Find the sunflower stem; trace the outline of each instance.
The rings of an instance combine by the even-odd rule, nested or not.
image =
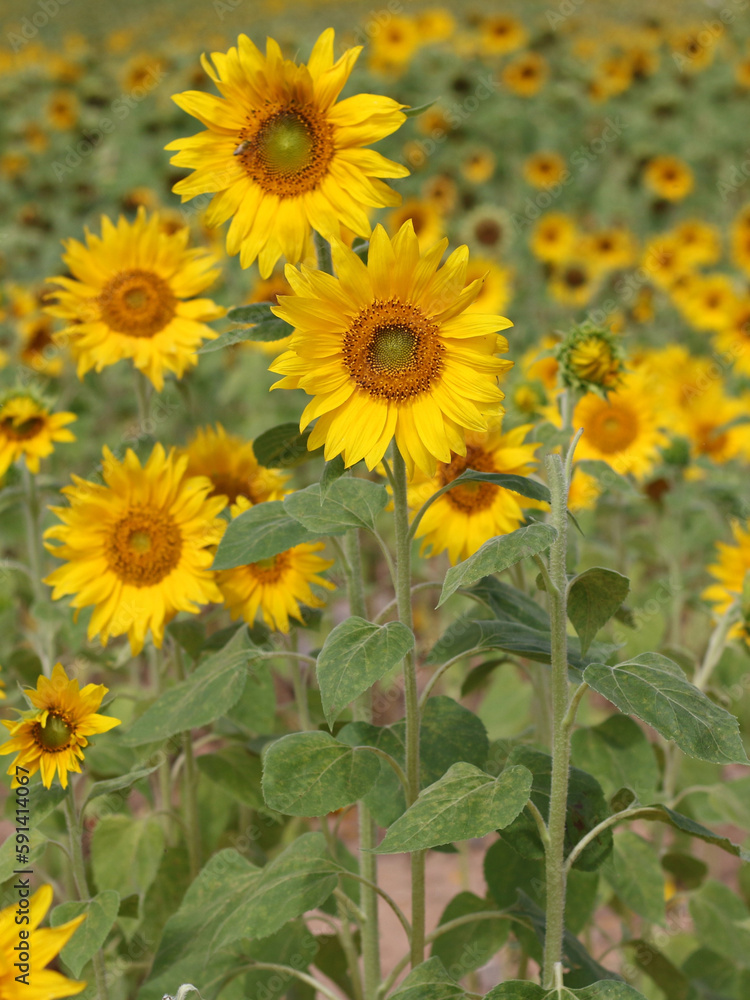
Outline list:
[[[201,867],[201,841],[197,795],[198,778],[193,749],[191,733],[188,729],[182,735],[183,750],[185,763],[183,779],[183,803],[191,879],[197,876]],[[182,682],[186,677],[186,673],[179,644],[174,642],[174,658],[178,679]]]
[[[34,597],[35,602],[42,602],[45,597],[42,580],[44,574],[40,530],[40,507],[36,487],[35,478],[23,460],[21,468],[25,498],[24,509],[29,565]]]
[[[330,243],[316,231],[314,231],[314,241],[318,267],[320,271],[333,275],[333,270],[332,257]]]
[[[399,621],[413,631],[413,620],[411,598],[411,542],[409,529],[406,468],[403,457],[394,441],[393,451],[394,499],[394,517],[396,541],[396,591]],[[411,805],[418,797],[420,785],[420,717],[418,688],[414,652],[410,651],[404,659],[403,669],[406,717],[406,773],[409,790],[407,806]],[[412,897],[412,927],[411,962],[413,968],[423,962],[425,941],[425,851],[413,851],[411,855]]]
[[[144,437],[148,435],[148,425],[150,413],[150,406],[151,384],[143,373],[139,369],[134,369],[135,387],[139,425],[139,438]]]
[[[562,955],[566,885],[566,873],[564,861],[564,842],[570,754],[570,727],[567,723],[569,700],[567,649],[567,585],[566,566],[567,544],[567,521],[566,514],[568,483],[562,458],[556,453],[545,458],[551,497],[551,520],[558,534],[550,549],[548,576],[552,585],[548,592],[551,626],[551,691],[553,731],[552,740],[552,768],[546,851],[546,925],[542,982],[543,988],[552,989],[555,985],[555,968]]]
[[[91,897],[86,875],[82,844],[83,830],[82,818],[76,807],[73,788],[71,787],[65,801],[70,842],[70,857],[73,876],[78,899],[87,903]],[[97,992],[97,1000],[108,1000],[106,968],[102,949],[98,949],[94,954],[92,960]]]

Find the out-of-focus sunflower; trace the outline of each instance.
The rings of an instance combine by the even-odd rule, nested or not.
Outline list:
[[[131,225],[121,216],[116,226],[103,215],[101,238],[86,230],[86,245],[72,239],[65,242],[66,253],[62,256],[74,278],[61,276],[49,279],[62,287],[56,293],[56,303],[47,307],[48,313],[67,320],[71,324],[57,335],[68,343],[77,363],[79,378],[93,367],[98,371],[127,357],[161,391],[167,370],[181,377],[188,368],[197,364],[197,350],[204,341],[219,336],[207,323],[224,315],[225,310],[208,298],[194,298],[214,282],[219,273],[214,256],[200,248],[188,249],[189,230],[186,226],[170,236],[161,232],[158,213],[148,218],[142,208]]]
[[[516,50],[525,45],[528,39],[528,34],[522,22],[511,15],[493,15],[482,19],[479,26],[480,48],[488,54],[505,54]]]
[[[232,217],[227,236],[228,253],[239,254],[242,267],[249,267],[257,257],[262,278],[269,276],[281,255],[295,263],[302,258],[312,228],[327,238],[340,235],[342,224],[361,237],[369,237],[371,228],[367,209],[398,205],[402,199],[380,179],[408,176],[408,169],[364,147],[396,131],[405,119],[400,104],[389,98],[364,93],[336,102],[362,48],[349,49],[334,63],[334,31],[328,28],[317,40],[308,63],[299,65],[284,59],[277,42],[269,38],[264,56],[246,35],[239,36],[238,47],[214,56],[215,70],[204,56],[201,63],[223,96],[191,91],[174,96],[175,103],[208,126],[205,132],[169,143],[168,149],[180,150],[170,162],[194,171],[173,188],[184,200],[216,192],[206,214],[209,225],[218,226]]]
[[[695,330],[717,332],[730,325],[738,300],[732,281],[727,275],[722,274],[698,275],[680,305],[682,313]]]
[[[421,251],[425,251],[443,237],[445,228],[442,214],[434,204],[423,199],[415,198],[410,198],[405,200],[403,204],[388,214],[387,221],[387,229],[391,235],[397,233],[406,222],[410,221],[416,234]]]
[[[448,241],[443,239],[422,256],[412,225],[407,222],[391,242],[380,225],[371,238],[367,265],[338,241],[332,246],[337,279],[305,268],[286,270],[296,295],[281,298],[273,311],[296,327],[290,348],[270,368],[284,377],[272,387],[301,388],[313,397],[301,417],[301,429],[317,418],[307,447],[325,446],[326,460],[342,453],[347,467],[363,459],[371,470],[380,462],[394,436],[411,476],[415,465],[427,475],[433,475],[437,461],[450,462],[451,451],[464,455],[466,431],[485,431],[488,417],[500,413],[502,396],[496,378],[513,364],[495,357],[495,352],[507,350],[507,341],[496,334],[512,324],[501,316],[466,312],[481,290],[481,280],[465,287],[467,247],[457,248],[439,268]]]
[[[456,206],[458,198],[458,188],[456,182],[447,174],[439,174],[426,180],[422,187],[422,196],[424,200],[435,206],[442,215],[447,215],[453,212]]]
[[[596,68],[594,77],[589,86],[589,96],[597,103],[622,93],[630,87],[633,78],[631,61],[624,52],[608,56],[600,61]]]
[[[671,201],[682,201],[694,188],[694,175],[689,166],[676,156],[668,155],[661,155],[653,158],[646,164],[643,177],[645,185],[653,192],[661,198]]]
[[[290,626],[289,619],[303,620],[300,605],[316,608],[325,607],[325,601],[319,598],[311,588],[312,584],[332,591],[335,585],[320,575],[333,565],[333,561],[322,558],[317,553],[324,549],[324,542],[310,544],[303,543],[262,561],[216,572],[217,583],[233,619],[240,617],[252,625],[259,609],[268,628],[287,633]],[[231,510],[234,518],[252,505],[241,495]]]
[[[83,749],[88,745],[87,737],[106,732],[120,724],[120,720],[113,717],[96,714],[108,689],[103,685],[88,684],[80,691],[78,679],[69,679],[61,663],[56,663],[50,678],[40,675],[35,689],[26,689],[26,694],[33,707],[31,711],[23,712],[17,721],[2,720],[2,724],[8,729],[11,738],[0,747],[0,755],[17,754],[7,771],[8,775],[15,775],[17,765],[26,768],[31,776],[41,770],[42,784],[49,789],[56,773],[63,788],[67,788],[68,772],[81,773],[79,761],[84,759]]]
[[[46,108],[47,119],[51,127],[59,131],[70,131],[76,124],[79,117],[79,106],[77,98],[72,91],[62,90],[54,92],[51,96]]]
[[[580,399],[573,412],[573,426],[584,429],[576,453],[577,459],[593,459],[606,461],[618,474],[632,473],[639,480],[649,474],[658,458],[658,449],[668,441],[661,429],[664,417],[657,409],[657,398],[653,385],[645,379],[642,373],[629,373],[618,388],[605,399],[594,393],[589,393]]]
[[[674,286],[677,281],[689,273],[691,266],[685,255],[684,248],[673,235],[665,234],[652,237],[644,246],[641,261],[642,268],[646,271],[651,282],[661,288],[667,290]]]
[[[471,150],[465,155],[460,164],[460,171],[463,177],[468,181],[475,184],[482,184],[491,178],[495,172],[496,162],[495,156],[491,150],[485,148]]]
[[[524,178],[529,184],[537,188],[546,188],[563,180],[567,172],[566,162],[559,153],[552,151],[540,151],[533,154],[524,161],[522,170]]]
[[[575,465],[569,489],[567,504],[569,509],[574,513],[591,510],[595,508],[598,499],[602,492],[602,487],[595,477],[587,473]]]
[[[0,995],[8,1000],[58,1000],[79,994],[86,986],[86,982],[71,980],[56,970],[46,968],[59,954],[86,918],[85,913],[54,928],[40,928],[40,924],[53,902],[53,890],[51,885],[44,884],[29,898],[29,923],[23,927],[28,931],[34,946],[30,948],[28,984],[16,980],[18,956],[18,926],[15,921],[18,911],[17,902],[0,911]]]
[[[585,259],[562,261],[554,266],[548,287],[552,297],[562,304],[573,306],[585,305],[591,300],[598,288],[598,280],[595,271]]]
[[[513,231],[513,223],[509,214],[505,209],[491,205],[479,205],[470,211],[463,219],[459,228],[459,238],[467,244],[471,252],[486,256],[491,255],[499,256],[507,249],[512,239]]]
[[[718,464],[723,464],[740,457],[746,463],[750,458],[750,425],[739,421],[748,416],[748,400],[728,396],[721,381],[715,379],[697,389],[685,409],[685,434],[690,442],[693,457],[705,457]]]
[[[716,542],[717,562],[707,567],[715,581],[700,594],[703,599],[714,605],[714,613],[718,616],[724,615],[734,603],[740,601],[745,597],[750,577],[750,520],[742,524],[736,522],[732,524],[731,528],[735,544],[728,544],[720,541]],[[730,631],[730,638],[743,638],[750,646],[750,623],[746,620],[735,624]]]
[[[712,63],[715,52],[716,43],[723,32],[722,25],[718,36],[705,28],[705,21],[703,25],[699,25],[682,30],[673,34],[669,40],[672,58],[681,73],[693,74],[702,71]]]
[[[394,14],[388,20],[372,38],[368,59],[368,66],[373,70],[385,73],[400,73],[409,63],[422,42],[420,35],[417,20],[411,17]]]
[[[468,311],[472,312],[493,313],[502,312],[511,300],[512,296],[512,272],[489,259],[478,257],[471,257],[467,266],[466,281],[468,285],[478,279],[482,281],[481,290]]]
[[[60,349],[54,342],[54,324],[51,316],[41,313],[19,320],[17,325],[20,341],[19,357],[23,365],[42,375],[49,377],[57,377],[63,369],[63,360]]]
[[[635,262],[637,245],[633,236],[625,227],[611,227],[582,237],[577,247],[578,251],[591,265],[597,272],[606,272],[631,266]]]
[[[431,42],[447,40],[454,34],[456,27],[456,22],[452,13],[444,7],[422,8],[415,16],[419,35],[423,42]]]
[[[253,442],[234,435],[227,434],[222,425],[217,423],[215,427],[198,428],[185,450],[188,460],[186,476],[206,476],[212,481],[213,488],[209,496],[224,496],[230,504],[235,504],[239,497],[245,497],[252,504],[283,498],[289,475],[259,465],[253,451]]]
[[[17,151],[10,151],[0,155],[0,176],[11,181],[27,172],[30,162],[26,156],[22,153]]]
[[[12,390],[0,397],[0,476],[4,474],[13,463],[23,458],[30,472],[39,473],[40,460],[52,454],[56,443],[75,441],[75,436],[66,426],[77,419],[74,413],[66,412],[51,412],[47,405],[27,390]]]
[[[680,245],[683,259],[693,265],[711,265],[716,263],[721,255],[721,242],[719,230],[714,226],[702,220],[690,218],[685,220],[673,228],[672,233]]]
[[[548,212],[535,223],[531,236],[530,243],[533,254],[539,259],[546,262],[556,262],[564,260],[570,256],[577,241],[578,233],[575,223],[567,214],[559,212]]]
[[[740,375],[750,376],[750,296],[744,296],[735,303],[728,317],[728,322],[714,337],[713,342],[718,352],[731,362],[736,373]]]
[[[552,393],[558,387],[559,375],[559,364],[555,349],[559,343],[559,338],[548,333],[542,339],[539,345],[531,348],[523,355],[520,365],[522,371],[526,379],[541,382],[544,388],[548,393]]]
[[[738,62],[735,66],[734,73],[736,82],[741,86],[745,88],[750,88],[750,57],[746,57]]]
[[[452,563],[468,558],[492,537],[514,531],[524,520],[523,497],[493,483],[465,483],[446,492],[428,508],[417,529],[416,537],[422,539],[422,551],[435,556],[447,549]],[[503,434],[501,420],[492,421],[489,431],[482,434],[472,433],[467,435],[466,455],[451,454],[450,463],[439,463],[434,477],[416,476],[409,487],[409,503],[413,510],[418,510],[434,493],[469,469],[485,472],[526,475],[536,467],[535,452],[540,444],[523,441],[533,425],[527,423]]]
[[[210,496],[214,486],[208,476],[187,477],[188,457],[168,453],[157,443],[144,467],[130,448],[121,463],[105,446],[101,485],[74,477],[74,485],[62,489],[70,506],[50,508],[62,523],[46,530],[49,551],[64,562],[44,580],[53,588],[53,600],[73,594],[72,607],[95,606],[88,627],[89,640],[100,634],[103,645],[111,637],[128,633],[133,656],[140,652],[150,628],[156,647],[162,645],[164,628],[179,610],[197,614],[199,606],[222,600],[209,568],[213,560],[212,547],[219,542],[226,524],[218,515],[225,503],[223,496]]]
[[[512,92],[517,95],[526,98],[534,96],[540,91],[546,81],[549,74],[549,70],[547,62],[541,54],[534,52],[527,52],[515,57],[503,69],[501,76],[502,83]]]

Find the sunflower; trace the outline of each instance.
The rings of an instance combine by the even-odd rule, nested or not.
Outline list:
[[[738,305],[738,297],[735,292],[732,280],[726,275],[718,273],[709,275],[701,275],[696,278],[680,306],[683,314],[695,330],[716,332],[726,328],[731,324],[732,316]]]
[[[281,499],[286,494],[285,485],[289,476],[277,471],[259,465],[254,455],[253,442],[234,435],[227,434],[222,425],[217,423],[215,429],[211,427],[199,428],[185,450],[188,460],[186,475],[191,476],[204,476],[209,478],[214,486],[209,496],[224,496],[229,504],[235,504],[240,496],[255,504],[265,501]]]
[[[475,184],[480,184],[486,182],[493,176],[496,166],[496,158],[491,150],[484,148],[471,150],[460,164],[460,170],[463,177],[468,181]]]
[[[559,262],[569,257],[575,247],[578,236],[576,226],[570,216],[560,212],[549,212],[544,215],[536,222],[531,235],[530,245],[533,254],[539,259],[546,262]]]
[[[714,379],[696,391],[686,408],[685,417],[685,432],[690,442],[693,457],[704,456],[719,465],[737,458],[747,462],[750,457],[750,426],[742,420],[747,417],[748,410],[747,399],[739,399],[728,396],[721,381]]]
[[[421,9],[416,15],[416,22],[420,38],[425,42],[443,41],[448,39],[454,34],[456,27],[455,19],[449,11],[442,7]]]
[[[522,47],[526,42],[528,37],[527,32],[523,24],[511,15],[496,15],[483,18],[479,26],[480,40],[480,45],[483,51],[490,54],[505,54]]]
[[[4,690],[5,686],[5,682],[1,679],[0,680],[0,700],[5,700],[7,696],[6,695]]]
[[[443,215],[449,214],[455,209],[458,199],[458,188],[455,181],[447,174],[439,174],[425,181],[422,188],[422,196],[425,201],[432,205]]]
[[[602,488],[596,478],[585,472],[577,464],[574,468],[569,488],[567,506],[574,513],[591,510],[595,508],[598,499],[602,492]]]
[[[502,71],[501,78],[504,85],[516,95],[527,98],[536,95],[546,81],[549,72],[547,63],[543,56],[535,52],[526,52],[514,58]]]
[[[735,602],[746,594],[750,570],[750,520],[744,526],[736,522],[732,525],[733,545],[722,542],[716,542],[718,562],[708,566],[708,570],[717,582],[713,583],[702,592],[701,597],[713,605],[715,614],[720,616],[726,613]],[[750,624],[746,621],[734,625],[729,635],[733,638],[743,638],[750,646]]]
[[[195,171],[173,188],[185,200],[217,191],[206,214],[210,225],[217,226],[234,216],[227,235],[227,252],[240,255],[242,268],[258,260],[262,277],[268,277],[282,255],[294,263],[301,259],[312,228],[327,238],[340,235],[342,223],[362,238],[372,232],[367,209],[398,205],[401,198],[379,178],[407,177],[409,170],[364,147],[396,131],[405,118],[397,101],[364,93],[335,103],[362,48],[348,49],[335,64],[333,59],[334,31],[328,28],[316,42],[308,65],[299,65],[284,59],[277,43],[268,38],[265,57],[245,35],[240,35],[237,48],[213,55],[215,70],[204,56],[203,67],[221,91],[221,97],[191,90],[173,98],[180,107],[207,125],[207,131],[170,143],[166,148],[181,150],[170,162]]]
[[[40,459],[47,457],[53,452],[55,443],[75,441],[75,437],[66,426],[77,419],[74,414],[67,412],[51,413],[47,406],[26,390],[9,390],[0,400],[0,477],[4,474],[13,463],[23,457],[30,472],[35,474],[39,472]]]
[[[319,575],[334,565],[332,560],[327,560],[315,554],[326,547],[323,542],[313,544],[303,543],[263,561],[217,572],[216,577],[217,583],[233,619],[240,617],[252,625],[259,609],[268,627],[285,633],[289,632],[289,617],[303,622],[300,604],[313,608],[325,607],[325,602],[316,596],[310,585],[315,585],[331,590],[335,588],[335,584]],[[234,518],[253,505],[241,495],[231,510]]]
[[[731,360],[737,373],[741,375],[750,376],[750,295],[738,299],[730,312],[727,325],[720,330],[712,341],[719,352]]]
[[[420,198],[409,198],[399,207],[390,212],[387,218],[387,230],[394,235],[408,221],[410,221],[418,238],[420,249],[424,252],[443,236],[445,228],[441,211],[433,204]]]
[[[689,28],[673,35],[669,41],[672,57],[681,72],[692,74],[701,71],[711,64],[713,60],[717,38],[702,25]],[[723,33],[722,26],[719,34]]]
[[[80,691],[78,679],[69,679],[61,663],[56,663],[50,679],[40,674],[36,689],[27,689],[26,694],[34,710],[22,713],[18,722],[2,720],[2,724],[9,730],[11,738],[0,747],[0,755],[18,752],[6,773],[15,775],[17,766],[26,767],[30,776],[40,770],[44,787],[50,788],[56,772],[64,789],[68,783],[68,772],[80,773],[79,761],[84,759],[83,749],[88,745],[87,736],[106,732],[120,724],[120,720],[112,717],[95,714],[108,690],[104,685],[89,684]]]
[[[721,240],[719,230],[714,226],[699,219],[686,219],[672,230],[673,235],[680,245],[683,258],[692,265],[711,265],[716,263],[721,255]]]
[[[522,171],[525,180],[535,188],[546,188],[563,180],[567,172],[566,162],[558,152],[539,151],[526,159],[523,164]]]
[[[68,239],[63,259],[74,276],[49,279],[61,286],[56,303],[46,308],[52,315],[66,319],[71,324],[56,336],[68,342],[77,361],[79,378],[93,367],[98,371],[126,357],[161,391],[166,370],[181,378],[187,368],[197,364],[197,350],[204,340],[217,338],[218,334],[205,324],[222,316],[225,310],[207,298],[192,298],[206,289],[218,277],[215,258],[202,249],[187,249],[189,231],[186,226],[171,236],[162,233],[157,213],[148,218],[142,208],[131,225],[122,216],[115,227],[107,217],[102,217],[102,238],[86,232],[86,244]]]
[[[475,208],[464,217],[459,230],[459,238],[468,245],[471,252],[486,255],[490,254],[499,255],[507,248],[512,238],[512,219],[506,210],[500,207],[492,205],[480,205]]]
[[[646,244],[644,248],[641,263],[649,278],[655,285],[667,290],[673,286],[690,271],[691,266],[686,256],[684,247],[675,236],[668,234],[653,236]]]
[[[20,341],[20,360],[27,367],[44,376],[55,377],[61,373],[63,366],[63,361],[60,350],[54,343],[53,329],[54,325],[51,316],[42,313],[18,320],[18,330]]]
[[[226,523],[217,516],[226,503],[223,496],[210,496],[214,486],[207,476],[187,476],[188,455],[166,454],[161,444],[156,444],[144,468],[130,448],[121,463],[105,446],[102,473],[104,485],[74,477],[74,484],[63,490],[71,505],[51,508],[63,523],[49,528],[44,536],[62,544],[46,546],[58,558],[66,560],[43,581],[53,587],[54,600],[74,593],[73,608],[95,605],[88,627],[89,640],[100,633],[103,645],[110,637],[128,633],[133,656],[141,650],[150,627],[156,647],[162,644],[165,624],[179,611],[197,613],[201,604],[222,601],[209,569],[213,558],[211,547],[219,542]]]
[[[71,91],[61,90],[53,93],[47,106],[47,118],[50,125],[58,131],[69,131],[76,125],[79,115],[79,105],[76,97]]]
[[[598,289],[598,280],[594,270],[585,259],[563,261],[554,266],[548,287],[551,295],[555,300],[565,305],[578,306],[587,304]]]
[[[477,297],[469,308],[469,312],[495,313],[503,311],[510,301],[513,295],[512,284],[512,271],[499,265],[490,259],[478,257],[471,257],[467,266],[466,281],[467,285],[479,278],[483,283]]]
[[[386,22],[372,38],[368,67],[374,70],[387,73],[399,73],[406,67],[419,47],[421,40],[417,19],[396,14],[388,17]]]
[[[640,373],[629,373],[624,377],[620,386],[605,399],[594,393],[589,393],[580,399],[573,412],[573,426],[584,430],[575,455],[579,459],[593,459],[606,461],[618,474],[632,473],[639,480],[650,473],[658,457],[658,449],[668,442],[660,427],[662,417],[656,409],[657,396],[653,384]]]
[[[417,529],[416,536],[422,539],[421,551],[435,556],[447,549],[452,564],[467,558],[491,538],[514,531],[524,522],[523,499],[518,494],[490,483],[467,483],[446,492],[428,508]],[[430,478],[417,474],[409,489],[409,504],[415,512],[438,490],[454,480],[467,469],[493,473],[510,473],[525,476],[536,467],[535,452],[539,443],[525,443],[524,439],[532,427],[531,423],[516,427],[504,434],[500,419],[491,422],[488,432],[467,434],[466,455],[451,454],[449,463],[439,462],[435,476]]]
[[[85,913],[54,928],[42,928],[38,927],[53,902],[53,887],[47,884],[40,887],[30,898],[28,911],[29,923],[23,927],[29,934],[29,962],[28,985],[15,979],[18,972],[16,964],[19,960],[19,928],[16,922],[18,911],[17,903],[0,910],[0,995],[5,1000],[56,1000],[78,994],[86,987],[86,983],[69,979],[59,972],[46,967],[60,952],[86,918]]]
[[[750,88],[750,58],[746,57],[738,62],[735,68],[735,79],[738,84],[745,88]]]
[[[644,181],[647,187],[658,196],[669,201],[679,201],[685,198],[692,190],[694,186],[694,177],[691,168],[677,157],[670,155],[660,155],[650,160],[644,169]]]
[[[507,341],[495,334],[513,324],[501,316],[466,312],[481,290],[481,279],[465,287],[468,252],[466,246],[456,249],[439,268],[448,240],[442,240],[421,256],[413,226],[408,221],[391,241],[382,226],[377,226],[371,239],[367,264],[336,240],[332,247],[337,278],[304,268],[286,270],[296,295],[281,298],[273,311],[296,327],[289,351],[279,357],[269,370],[285,376],[272,387],[301,388],[314,397],[302,414],[301,429],[318,418],[307,445],[311,450],[325,444],[326,460],[342,453],[347,467],[364,458],[369,470],[378,465],[394,436],[411,474],[415,465],[427,475],[434,475],[437,461],[450,462],[451,452],[465,454],[465,432],[487,430],[487,416],[501,413],[502,394],[496,378],[513,364],[493,357],[497,351],[507,351]]]
[[[592,266],[597,272],[602,273],[631,266],[635,262],[636,250],[636,243],[634,237],[626,228],[612,227],[582,237],[578,245],[578,251]]]

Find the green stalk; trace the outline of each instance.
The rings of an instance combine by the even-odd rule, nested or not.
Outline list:
[[[79,900],[86,902],[90,901],[91,897],[86,876],[82,845],[82,836],[83,832],[82,821],[75,804],[73,789],[71,788],[65,800],[70,842],[70,856],[74,882]],[[97,992],[97,1000],[108,1000],[107,978],[104,957],[102,949],[98,949],[93,955],[92,960]]]
[[[193,751],[191,734],[188,729],[182,735],[182,740],[185,763],[183,781],[183,803],[185,827],[187,832],[187,842],[191,879],[195,878],[201,870],[201,839],[197,796],[198,776]],[[186,674],[179,645],[174,642],[174,656],[178,679],[184,681]]]
[[[408,514],[406,468],[402,455],[394,441],[393,452],[393,477],[394,517],[396,541],[396,593],[399,619],[408,629],[413,630],[411,594],[410,536]],[[406,773],[409,791],[407,806],[412,804],[418,796],[420,787],[420,717],[415,656],[411,650],[404,660],[403,668],[406,720]],[[411,852],[412,919],[411,963],[414,968],[424,961],[425,932],[425,851]]]
[[[135,390],[139,423],[139,437],[146,436],[146,427],[150,412],[150,398],[152,387],[146,376],[139,369],[134,369],[135,386]]]
[[[28,557],[34,597],[35,602],[42,602],[45,596],[42,581],[44,575],[40,528],[40,509],[36,487],[36,481],[25,462],[20,462],[25,496],[24,513],[27,538]]]
[[[551,627],[551,689],[553,734],[551,787],[548,822],[549,842],[546,848],[546,925],[542,985],[549,990],[555,987],[555,966],[562,958],[566,885],[564,858],[565,821],[570,761],[570,726],[568,720],[569,696],[567,652],[567,584],[566,565],[567,543],[567,503],[568,481],[561,457],[552,453],[545,460],[551,497],[551,521],[558,533],[549,556],[549,600]]]

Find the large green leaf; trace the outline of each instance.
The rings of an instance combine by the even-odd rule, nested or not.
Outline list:
[[[628,830],[623,830],[615,836],[613,853],[602,867],[602,874],[622,902],[634,912],[653,924],[663,924],[665,917],[664,878],[658,855],[652,844]]]
[[[693,922],[696,936],[701,943],[715,952],[746,968],[750,968],[750,913],[744,903],[727,885],[715,880],[708,880],[690,898],[690,912]]]
[[[483,600],[490,608],[495,619],[514,621],[542,631],[549,631],[550,625],[549,615],[536,600],[502,580],[494,576],[487,576],[468,589],[470,592]]]
[[[632,955],[633,962],[640,969],[656,984],[663,993],[666,1000],[697,1000],[691,992],[689,980],[686,974],[676,967],[670,959],[655,947],[652,942],[636,938],[622,942]]]
[[[596,983],[578,990],[564,988],[561,994],[556,988],[549,990],[528,981],[512,981],[507,981],[486,994],[484,1000],[569,1000],[640,1000],[645,1000],[643,995],[627,984],[608,980]]]
[[[746,862],[750,862],[750,852],[735,844],[726,837],[716,834],[692,819],[665,806],[657,803],[639,809],[639,819],[662,822],[666,823],[679,831],[718,847],[730,854],[739,857]]]
[[[235,307],[228,310],[226,318],[230,321],[237,324],[256,324],[265,322],[275,317],[271,310],[274,303],[270,302],[257,302]],[[293,328],[290,325],[288,332],[291,333]]]
[[[91,787],[84,804],[83,808],[97,798],[119,792],[123,793],[129,791],[137,782],[146,778],[158,769],[158,764],[151,767],[138,768],[119,777],[96,782]]]
[[[85,913],[86,918],[60,952],[62,958],[73,974],[77,978],[89,960],[103,945],[117,917],[120,901],[120,895],[115,890],[107,890],[86,901],[64,903],[54,909],[50,916],[51,927],[56,927]]]
[[[645,802],[653,799],[660,780],[659,769],[653,747],[640,726],[630,716],[614,714],[595,727],[581,727],[574,732],[572,738],[572,761],[575,766],[592,774],[601,784],[606,796],[610,797],[623,787],[631,787],[640,801]]]
[[[601,788],[593,776],[576,768],[570,768],[566,815],[565,842],[565,855],[589,832],[611,814]],[[508,763],[526,766],[534,776],[531,798],[545,819],[549,812],[552,757],[525,745],[513,748]],[[527,812],[522,812],[504,832],[503,836],[517,852],[529,858],[541,859],[544,855],[544,848],[535,822]],[[613,844],[611,829],[605,829],[584,849],[574,864],[585,871],[595,871],[611,853]]]
[[[502,535],[489,540],[475,553],[466,560],[448,570],[439,600],[438,608],[460,588],[468,588],[486,576],[507,569],[524,558],[530,557],[547,549],[554,541],[557,535],[556,529],[549,525],[538,523],[533,523],[522,527],[506,535]]]
[[[307,816],[321,816],[353,803],[367,793],[380,774],[380,761],[377,755],[367,748],[354,748],[321,731],[293,733],[270,744],[263,761],[263,792],[266,803],[271,808],[288,815]]]
[[[197,757],[198,769],[216,786],[223,789],[236,801],[251,808],[263,810],[265,806],[261,789],[262,771],[260,758],[240,746],[229,746],[216,753],[202,754]]]
[[[656,653],[645,653],[613,667],[600,663],[592,663],[585,669],[584,680],[595,690],[606,697],[622,711],[637,716],[666,738],[672,740],[688,755],[716,763],[749,763],[740,737],[738,721],[734,716],[707,698],[705,694],[689,682],[680,667],[668,658]]]
[[[551,497],[548,487],[542,483],[527,477],[506,473],[499,473],[483,472],[468,468],[451,482],[450,489],[470,482],[487,483],[519,494],[528,498],[551,503]]]
[[[446,696],[436,696],[429,699],[423,713],[420,734],[420,788],[425,788],[439,779],[455,762],[467,762],[481,768],[486,765],[489,752],[489,743],[484,725],[473,713]],[[391,755],[401,766],[405,767],[405,725],[402,721],[386,728],[362,723],[351,723],[341,729],[337,737],[351,746],[367,745],[375,746]],[[403,790],[395,773],[386,761],[381,761],[380,777],[364,799],[378,825],[388,828],[404,811],[406,806]]]
[[[270,558],[299,544],[316,539],[318,535],[310,532],[297,520],[289,515],[282,501],[268,501],[256,505],[243,512],[229,523],[217,550],[212,569],[217,570],[227,569],[258,562]]]
[[[598,632],[617,611],[627,596],[630,586],[628,578],[613,570],[600,567],[595,567],[585,571],[574,578],[569,585],[567,610],[568,616],[580,639],[582,652],[585,653]]]
[[[150,815],[137,820],[128,815],[116,814],[100,819],[93,831],[91,847],[92,870],[98,891],[113,890],[123,898],[133,893],[142,897],[156,877],[165,843],[164,829],[158,818]]]
[[[122,738],[125,745],[130,746],[163,740],[177,733],[206,725],[226,713],[239,699],[243,693],[248,676],[248,664],[258,650],[250,642],[246,628],[241,628],[223,649],[210,657],[184,681],[164,693],[151,705]]]
[[[392,1000],[468,1000],[466,993],[447,972],[439,958],[431,957],[412,971],[391,996]]]
[[[496,779],[468,763],[459,762],[453,765],[443,777],[420,793],[419,797],[389,829],[378,849],[378,853],[400,853],[431,848],[456,841],[482,837],[494,830],[504,828],[515,819],[528,800],[533,776],[524,766],[509,766]]]
[[[465,923],[437,937],[432,944],[431,956],[439,958],[451,976],[459,981],[463,976],[484,966],[504,944],[509,932],[510,921],[499,916]],[[461,892],[448,903],[440,918],[438,927],[460,918],[477,913],[486,913],[495,909],[491,903],[470,892]]]
[[[347,476],[337,479],[329,485],[324,497],[318,483],[288,495],[283,502],[286,512],[295,519],[307,530],[317,535],[339,535],[352,528],[365,528],[372,531],[376,519],[389,500],[384,485],[364,479]]]
[[[307,448],[308,440],[311,432],[310,428],[300,433],[299,424],[290,422],[278,425],[258,435],[253,442],[253,451],[259,464],[268,468],[291,468],[306,461],[322,451],[322,447],[311,451]]]
[[[317,676],[325,716],[330,728],[342,710],[390,670],[401,662],[408,651],[414,647],[414,637],[411,631],[398,621],[378,626],[354,615],[336,626],[327,637],[317,659]]]

